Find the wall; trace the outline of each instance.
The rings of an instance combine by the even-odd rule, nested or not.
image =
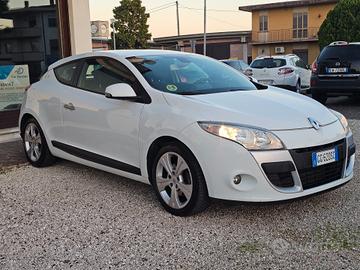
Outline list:
[[[324,4],[320,5],[314,5],[306,7],[276,9],[272,9],[267,11],[257,11],[253,12],[252,19],[253,30],[252,34],[255,41],[257,39],[259,30],[259,16],[268,14],[268,31],[274,31],[278,30],[289,29],[290,33],[293,27],[293,15],[294,11],[308,11],[308,28],[319,28],[324,20],[326,19],[328,12],[334,8],[335,4]],[[259,55],[259,50],[265,49],[265,55],[275,55],[275,47],[285,47],[285,54],[293,53],[294,49],[308,49],[308,63],[311,64],[316,58],[320,52],[318,42],[314,42],[301,42],[283,43],[260,45],[254,45],[252,48],[252,53],[253,59]],[[309,37],[311,32],[309,29]]]
[[[268,17],[268,27],[269,31],[275,30],[288,29],[292,29],[293,25],[293,14],[294,10],[308,10],[308,27],[320,27],[322,23],[326,18],[328,12],[334,8],[335,4],[325,4],[323,5],[317,5],[306,7],[295,8],[273,9],[266,11],[265,14],[267,13]],[[252,15],[253,34],[259,32],[259,18],[260,14],[264,13],[264,11],[254,11]]]
[[[92,51],[91,33],[90,24],[90,17],[89,0],[68,0],[69,18],[70,31],[71,45],[71,51],[73,55]]]

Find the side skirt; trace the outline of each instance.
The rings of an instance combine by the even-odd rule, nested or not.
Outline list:
[[[67,153],[82,159],[86,160],[119,170],[141,176],[141,172],[140,168],[133,166],[129,164],[118,161],[107,157],[90,152],[76,147],[72,146],[56,141],[51,142],[54,147],[59,149]]]

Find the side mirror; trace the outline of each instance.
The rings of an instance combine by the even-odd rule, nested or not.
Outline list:
[[[105,91],[105,95],[107,98],[120,99],[128,100],[137,99],[138,97],[134,90],[129,84],[123,83],[119,83],[117,84],[111,85],[107,87]]]

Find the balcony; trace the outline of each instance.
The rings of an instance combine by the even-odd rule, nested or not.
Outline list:
[[[6,40],[13,39],[23,39],[41,37],[42,35],[42,29],[40,28],[6,28],[0,31],[0,39],[3,40],[8,39]]]
[[[302,29],[287,29],[275,30],[264,32],[253,32],[252,39],[253,44],[259,44],[280,43],[298,42],[309,41],[318,41],[318,34],[319,28],[304,28]]]

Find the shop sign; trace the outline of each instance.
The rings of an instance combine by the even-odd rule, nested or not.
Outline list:
[[[0,67],[0,111],[9,110],[19,109],[21,105],[24,95],[25,89],[30,85],[29,70],[28,65],[4,65]]]

